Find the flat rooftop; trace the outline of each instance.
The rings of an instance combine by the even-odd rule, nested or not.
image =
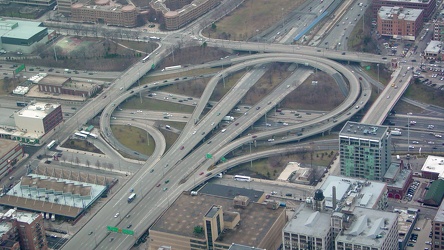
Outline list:
[[[40,84],[44,84],[56,86],[62,86],[69,78],[61,76],[49,75],[47,75],[41,79],[38,83]]]
[[[0,157],[2,157],[16,147],[19,143],[19,142],[11,140],[4,139],[0,139]]]
[[[384,126],[372,125],[348,121],[344,126],[340,132],[340,137],[346,137],[363,139],[370,140],[376,140],[378,141],[382,139],[388,132],[388,127]]]
[[[375,210],[363,208],[357,208],[352,212],[356,219],[350,226],[345,230],[343,235],[338,235],[336,239],[338,241],[346,243],[363,245],[372,247],[377,248],[381,247],[384,242],[387,235],[388,231],[383,229],[385,227],[389,229],[393,228],[393,224],[397,222],[398,214],[379,210]],[[382,238],[377,238],[378,234]]]
[[[330,213],[325,213],[314,210],[307,206],[301,206],[299,210],[295,212],[294,217],[290,219],[286,226],[284,227],[283,231],[293,234],[308,235],[311,237],[325,238],[330,230],[330,222],[331,218]]]
[[[39,26],[43,23],[39,22],[20,20],[10,20],[0,19],[0,36],[5,37],[26,40],[32,38],[36,34],[47,29],[47,27]]]
[[[444,179],[444,157],[429,155],[426,160],[424,164],[421,169],[421,171],[438,174],[438,178],[440,179]]]
[[[20,110],[16,113],[17,116],[33,118],[38,118],[42,119],[44,118],[55,109],[59,107],[61,105],[59,104],[55,104],[39,102],[32,103],[32,101],[29,105]]]
[[[35,174],[30,174],[21,178],[20,182],[9,190],[6,194],[0,197],[0,204],[36,211],[47,212],[74,218],[84,209],[88,207],[105,192],[106,186],[59,178]]]
[[[251,246],[255,246],[259,244],[279,217],[284,212],[284,208],[280,207],[275,210],[268,209],[265,204],[250,202],[248,206],[244,208],[234,208],[233,199],[200,193],[195,196],[191,196],[184,191],[176,200],[156,222],[152,227],[151,230],[173,234],[186,237],[194,238],[199,237],[204,239],[205,235],[197,236],[193,233],[194,226],[204,226],[204,216],[214,205],[222,207],[225,216],[225,212],[236,212],[240,214],[241,223],[232,230],[226,230],[223,234],[222,240],[217,242],[226,244],[230,244],[234,242],[241,245]]]
[[[387,187],[403,188],[408,180],[412,172],[412,170],[406,169],[400,169],[400,163],[396,163],[392,162],[385,175],[384,174],[384,178],[392,179],[395,181],[391,183],[387,183]]]
[[[387,2],[400,3],[400,4],[405,3],[410,4],[408,3],[423,4],[427,4],[431,1],[429,0],[387,0],[383,2]]]
[[[422,9],[416,9],[404,8],[396,6],[397,7],[391,7],[383,6],[378,10],[378,15],[381,19],[386,20],[392,20],[394,17],[394,15],[398,15],[398,19],[403,19],[409,21],[413,21],[417,20],[423,11]]]
[[[387,184],[383,182],[373,181],[348,177],[337,176],[329,175],[323,184],[320,189],[322,190],[325,198],[325,203],[326,207],[332,208],[333,195],[332,188],[334,185],[336,188],[336,199],[338,204],[343,199],[347,200],[348,196],[354,196],[352,204],[348,206],[353,208],[354,206],[369,208],[375,208],[381,196],[381,194],[385,192]],[[348,205],[344,204],[346,208]]]
[[[427,46],[425,50],[423,50],[427,53],[431,53],[438,54],[442,47],[442,45],[441,41],[438,41],[432,40]]]
[[[235,187],[217,184],[212,183],[208,183],[202,187],[198,192],[212,195],[217,196],[233,199],[238,195],[245,196],[249,198],[251,202],[258,202],[260,198],[264,195],[264,192],[250,189],[239,188]]]

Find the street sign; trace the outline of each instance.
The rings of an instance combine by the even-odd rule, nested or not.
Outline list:
[[[119,232],[119,228],[110,226],[107,226],[107,230],[113,232]]]
[[[206,155],[207,160],[208,159],[212,159],[212,155],[208,153]]]
[[[371,66],[366,66],[366,70],[370,70],[371,68]]]
[[[134,231],[133,230],[123,229],[122,228],[122,233],[125,234],[130,235],[134,235]]]
[[[25,69],[25,64],[23,64],[19,66],[14,70],[14,74],[18,74],[20,72]]]
[[[225,157],[221,157],[220,160],[222,162],[226,162],[226,158]]]
[[[151,69],[155,69],[155,64],[153,63],[151,67]]]

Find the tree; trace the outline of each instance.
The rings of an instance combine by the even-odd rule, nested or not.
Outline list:
[[[67,160],[66,156],[63,155],[62,158],[63,162],[66,162],[66,158]]]
[[[75,161],[76,164],[78,165],[80,162],[79,158],[76,156]]]
[[[193,230],[194,234],[202,234],[203,232],[203,227],[201,226],[195,226]]]
[[[90,165],[90,161],[88,160],[86,160],[86,166],[89,167]]]
[[[216,30],[217,27],[215,23],[213,22],[211,26],[212,29],[215,30]]]
[[[99,168],[100,168],[101,164],[99,160],[97,160],[95,164],[96,167]]]

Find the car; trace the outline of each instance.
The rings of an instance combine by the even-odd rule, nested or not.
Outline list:
[[[425,244],[429,245],[433,245],[432,244],[430,241],[426,241]]]
[[[158,187],[162,184],[159,183],[155,186]]]
[[[154,171],[154,169],[152,169],[151,168],[150,173],[153,173]]]
[[[257,107],[256,110],[259,110],[260,108],[261,107]]]
[[[274,140],[275,139],[272,138],[268,139],[268,142],[273,142]]]
[[[203,175],[205,173],[203,172],[202,172],[198,175]]]
[[[193,131],[192,135],[196,134],[197,131],[195,131],[197,130]]]
[[[442,138],[442,135],[438,134],[433,135],[438,138]]]
[[[169,188],[165,187],[164,186],[163,191],[165,191]]]
[[[414,247],[414,244],[412,243],[408,243],[407,246],[412,247]]]
[[[171,181],[169,180],[167,180],[166,179],[165,184],[167,184]]]
[[[211,144],[212,141],[211,140],[207,142],[207,144]]]
[[[415,147],[413,145],[409,145],[409,149],[414,149]]]
[[[180,150],[183,150],[184,148],[184,146],[182,146],[181,145]]]
[[[93,231],[91,231],[87,234],[90,235],[94,234],[93,233]]]
[[[129,224],[127,227],[128,229],[132,227],[132,224]]]
[[[413,144],[419,144],[419,142],[417,141],[412,141]]]
[[[253,135],[252,138],[257,138],[257,136],[255,135]]]
[[[205,135],[205,132],[202,132],[201,135]]]
[[[235,123],[235,126],[238,126],[239,124],[240,123]]]
[[[387,99],[390,99],[390,95],[389,96],[388,94]]]
[[[114,218],[115,218],[119,217],[120,213],[119,212],[115,214]]]

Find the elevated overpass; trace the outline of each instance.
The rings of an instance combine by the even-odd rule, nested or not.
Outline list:
[[[384,121],[390,112],[402,96],[408,87],[412,79],[411,71],[401,67],[396,69],[391,80],[373,104],[369,109],[366,114],[362,119],[361,122],[367,124],[381,125]]]

